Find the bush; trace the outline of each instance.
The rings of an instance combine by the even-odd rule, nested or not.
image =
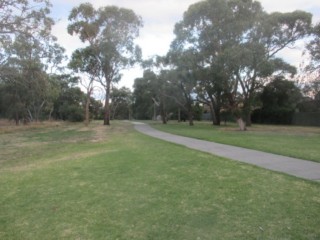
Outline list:
[[[252,114],[252,121],[253,123],[270,124],[281,124],[288,125],[292,124],[293,114],[294,116],[294,110],[285,108],[277,108],[279,109],[274,109],[270,110],[266,109],[256,109]]]
[[[306,112],[302,113],[295,113],[293,116],[293,123],[294,125],[311,126],[320,126],[320,112]]]
[[[64,121],[65,120],[73,122],[79,122],[84,121],[84,111],[82,107],[75,105],[64,105],[59,109],[60,111],[61,117]]]

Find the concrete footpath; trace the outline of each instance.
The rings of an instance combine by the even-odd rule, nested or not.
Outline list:
[[[209,153],[230,159],[255,165],[267,169],[284,173],[308,180],[320,181],[320,163],[288,157],[258,151],[211,142],[192,138],[174,135],[156,130],[146,124],[137,122],[133,122],[136,130],[144,134],[160,139],[185,146],[189,148]]]

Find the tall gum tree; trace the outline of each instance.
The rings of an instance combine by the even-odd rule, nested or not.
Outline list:
[[[312,32],[312,36],[310,42],[308,42],[307,47],[307,51],[310,57],[310,61],[309,62],[305,68],[306,77],[304,85],[304,91],[307,96],[310,96],[316,99],[320,100],[320,22],[318,22],[312,29],[311,34]]]
[[[87,43],[95,57],[96,62],[99,66],[100,71],[97,75],[101,76],[100,81],[105,90],[105,104],[104,125],[110,125],[110,92],[112,83],[117,82],[121,79],[120,71],[131,66],[141,59],[141,49],[134,43],[134,39],[139,36],[139,30],[142,25],[142,19],[131,10],[114,6],[103,7],[96,10],[90,3],[85,3],[73,8],[69,16],[68,33],[72,35],[78,35],[82,42]]]
[[[51,4],[48,0],[31,0],[27,1],[21,0],[1,0],[0,3],[0,72],[0,77],[5,73],[5,69],[3,69],[3,65],[5,65],[10,55],[4,50],[12,47],[9,46],[15,41],[17,36],[20,36],[26,38],[32,38],[37,40],[39,36],[49,38],[47,37],[51,37],[51,28],[54,22],[49,16]]]
[[[89,108],[91,100],[91,96],[93,92],[94,88],[94,83],[99,80],[100,67],[97,61],[92,48],[89,47],[81,49],[75,50],[72,55],[71,59],[68,65],[68,67],[77,73],[80,73],[79,80],[80,84],[86,89],[86,100],[85,107],[84,122],[85,126],[88,126],[90,121],[90,115]]]
[[[43,111],[48,105],[52,105],[54,95],[51,90],[51,85],[48,72],[58,71],[60,62],[64,59],[64,49],[56,43],[56,39],[51,33],[51,29],[54,22],[49,16],[51,4],[48,0],[5,0],[0,2],[0,84],[3,85],[7,93],[0,97],[12,96],[4,100],[7,102],[6,107],[7,116],[10,117],[14,116],[17,125],[22,118],[29,118],[29,120],[39,120]]]
[[[293,47],[295,42],[305,37],[309,32],[311,24],[311,14],[301,11],[296,11],[289,13],[279,13],[275,12],[270,14],[264,13],[257,15],[252,25],[246,34],[247,38],[237,46],[237,54],[233,55],[236,67],[231,68],[232,76],[239,84],[241,92],[243,96],[243,105],[241,117],[247,125],[251,125],[251,119],[252,103],[257,89],[261,87],[265,80],[272,77],[288,74],[294,75],[297,71],[294,67],[277,57],[277,53],[288,47]]]
[[[182,50],[188,50],[192,49],[202,57],[198,64],[204,68],[219,69],[225,73],[223,78],[216,76],[221,76],[221,74],[212,73],[211,78],[211,85],[224,86],[224,94],[227,98],[229,102],[229,108],[234,114],[242,131],[246,129],[246,123],[250,124],[250,117],[253,98],[257,89],[263,84],[263,81],[273,75],[277,75],[285,73],[295,73],[295,69],[281,59],[276,57],[277,53],[287,47],[293,46],[296,41],[306,36],[310,28],[311,20],[311,14],[301,11],[297,11],[289,13],[266,13],[259,2],[250,0],[207,0],[191,5],[184,15],[183,20],[175,25],[175,31],[176,38],[173,43],[174,48]],[[219,89],[220,92],[220,86],[212,89]]]
[[[197,81],[196,75],[197,69],[197,53],[192,49],[181,51],[171,46],[171,50],[168,54],[169,63],[172,69],[170,75],[168,75],[172,86],[176,91],[176,93],[170,95],[180,107],[186,111],[188,115],[189,125],[192,126],[194,125],[194,107],[196,91]]]
[[[49,0],[0,0],[0,40],[1,42],[12,39],[16,34],[22,35],[26,35],[30,37],[36,35],[40,33],[43,35],[45,33],[49,34],[53,23],[53,20],[47,17],[50,12],[51,5]]]

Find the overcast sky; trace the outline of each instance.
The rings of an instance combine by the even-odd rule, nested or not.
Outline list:
[[[166,55],[170,44],[174,37],[173,30],[175,23],[181,20],[183,14],[191,4],[198,2],[200,0],[83,0],[50,0],[53,5],[52,12],[52,16],[57,22],[53,30],[53,34],[58,37],[58,42],[66,49],[69,56],[76,49],[82,47],[81,43],[77,37],[72,37],[68,34],[66,29],[68,24],[68,16],[72,8],[79,5],[81,3],[88,2],[92,3],[95,7],[114,5],[131,9],[137,14],[141,16],[145,25],[140,31],[140,37],[136,40],[142,49],[144,59],[156,55]],[[267,12],[288,12],[296,10],[302,10],[313,13],[313,23],[320,21],[320,1],[314,0],[260,0],[263,7]],[[281,53],[281,57],[297,66],[301,59],[302,43],[293,50],[286,50]],[[131,88],[135,78],[142,76],[142,72],[138,67],[129,71],[124,72],[123,77],[119,85]]]

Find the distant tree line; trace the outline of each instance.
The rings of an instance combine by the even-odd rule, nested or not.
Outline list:
[[[154,58],[145,63],[146,69],[143,78],[136,79],[134,87],[134,113],[137,118],[150,118],[155,115],[152,111],[156,106],[164,124],[169,115],[178,113],[178,119],[181,120],[181,111],[188,120],[190,125],[193,125],[193,120],[200,106],[205,106],[211,113],[213,124],[220,125],[221,120],[231,117],[237,121],[241,130],[245,130],[253,122],[286,124],[291,123],[293,113],[299,110],[305,101],[316,101],[319,91],[320,29],[319,24],[312,26],[311,22],[312,14],[302,11],[296,11],[288,13],[266,13],[258,1],[228,0],[207,0],[191,5],[183,16],[183,20],[176,24],[174,32],[176,36],[166,56]],[[277,56],[280,51],[288,47],[292,47],[298,41],[307,37],[312,39],[306,46],[312,62],[305,68],[305,75],[310,78],[299,83],[292,81],[297,72],[296,68]]]
[[[69,16],[68,34],[78,36],[85,46],[74,51],[70,59],[65,56],[65,52],[51,32],[54,21],[49,17],[51,5],[48,0],[31,0],[25,1],[14,0],[1,2],[0,22],[0,117],[12,119],[17,123],[47,119],[57,119],[73,121],[84,121],[87,126],[92,118],[103,119],[105,125],[109,125],[111,119],[160,119],[164,124],[170,119],[186,121],[192,126],[195,120],[200,120],[204,111],[210,113],[213,124],[220,125],[221,121],[232,118],[238,123],[242,131],[253,122],[287,124],[291,122],[295,112],[319,112],[320,72],[320,23],[312,25],[312,14],[302,11],[296,11],[288,13],[266,13],[258,1],[248,0],[205,0],[191,5],[180,22],[176,23],[174,30],[175,37],[167,54],[146,60],[141,59],[141,49],[134,42],[142,25],[142,19],[130,9],[108,6],[96,9],[88,2],[73,8]],[[293,45],[301,39],[307,41],[305,53],[310,55],[310,62],[305,66],[303,76],[297,82],[297,69],[277,56],[278,52]],[[121,70],[130,67],[139,62],[144,68],[144,75],[134,81],[133,92],[127,88],[116,89],[115,85],[121,78]],[[95,99],[97,88],[103,92],[103,98]]]
[[[84,121],[87,125],[91,118],[104,119],[104,124],[109,125],[111,109],[110,105],[111,89],[113,89],[112,117],[127,117],[130,113],[126,114],[120,111],[124,101],[122,91],[128,91],[124,89],[117,90],[111,86],[121,79],[120,71],[124,68],[131,66],[141,58],[141,50],[133,42],[134,38],[138,36],[142,21],[133,11],[112,6],[96,9],[90,4],[81,4],[70,12],[69,19],[70,23],[67,30],[71,35],[77,35],[88,46],[76,50],[73,54],[66,69],[63,65],[68,60],[64,54],[65,50],[57,44],[57,39],[50,33],[54,23],[53,19],[49,17],[51,5],[48,0],[23,0],[1,1],[0,22],[0,117],[14,120],[17,124],[49,119],[76,121]],[[97,87],[94,83],[99,83],[104,92],[104,104],[94,98],[94,92]]]

